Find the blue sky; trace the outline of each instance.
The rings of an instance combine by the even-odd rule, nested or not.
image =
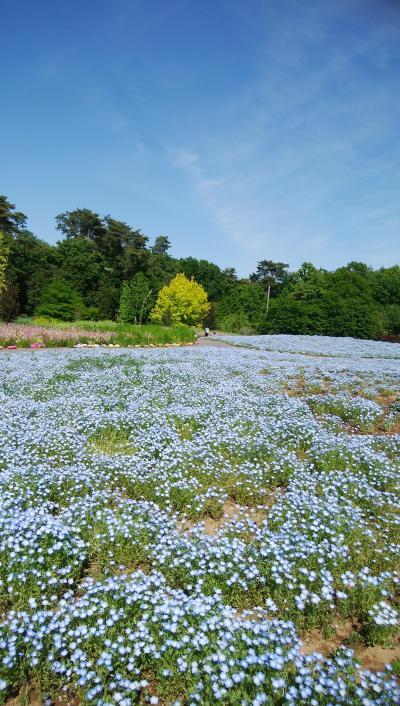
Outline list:
[[[0,142],[0,191],[29,216],[29,228],[40,237],[54,243],[58,238],[53,216],[62,211],[83,207],[124,220],[151,237],[168,234],[174,257],[192,255],[236,268],[242,276],[255,270],[257,259],[287,261],[293,270],[306,260],[330,269],[357,259],[376,267],[400,262],[400,3],[396,0],[177,0],[62,0],[0,0],[2,23]]]

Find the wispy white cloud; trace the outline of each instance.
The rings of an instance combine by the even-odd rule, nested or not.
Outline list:
[[[193,152],[188,151],[183,149],[179,149],[173,156],[172,160],[172,164],[175,166],[192,173],[196,173],[195,165],[199,162],[199,155]]]
[[[345,4],[340,2],[329,10],[317,3],[311,3],[309,10],[294,3],[288,4],[298,10],[294,17],[280,19],[280,26],[264,29],[265,47],[259,51],[254,79],[220,112],[218,128],[193,140],[193,149],[178,151],[173,163],[189,175],[199,198],[223,237],[237,247],[246,268],[254,267],[254,258],[272,257],[288,260],[295,266],[312,257],[323,266],[335,266],[349,259],[365,259],[378,266],[375,242],[380,225],[387,241],[387,259],[398,259],[400,253],[393,251],[392,231],[400,222],[400,206],[395,202],[396,180],[400,191],[397,163],[400,156],[400,145],[395,146],[400,118],[400,104],[393,96],[392,67],[395,32],[390,26],[364,27],[360,3],[347,3],[347,8],[360,23],[359,32],[346,27],[347,12]],[[342,35],[333,35],[336,26],[342,26]],[[273,16],[268,12],[269,23],[273,25]],[[240,13],[243,20],[243,6],[240,2]]]

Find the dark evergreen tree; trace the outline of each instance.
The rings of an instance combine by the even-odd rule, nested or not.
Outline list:
[[[44,287],[51,281],[56,269],[55,248],[47,243],[38,239],[30,231],[22,230],[16,232],[9,242],[9,250],[8,267],[6,273],[8,282],[18,294],[18,309],[17,313],[32,314],[39,301]]]
[[[56,228],[61,231],[66,238],[76,238],[78,237],[85,238],[99,244],[104,236],[106,228],[100,216],[89,209],[81,208],[69,212],[67,211],[56,216],[57,225]]]
[[[152,249],[153,253],[161,255],[166,255],[171,246],[169,239],[165,236],[159,235],[155,240],[154,244],[151,249]]]
[[[288,275],[287,270],[289,266],[288,264],[280,262],[275,262],[268,260],[263,260],[258,262],[257,268],[256,272],[250,275],[250,280],[253,282],[258,282],[266,290],[270,287],[271,296],[276,296],[282,288]]]
[[[87,305],[96,305],[99,287],[101,278],[106,268],[106,263],[105,259],[102,255],[94,242],[81,237],[77,237],[58,242],[56,250],[56,259],[58,272],[61,277],[70,283],[73,287],[82,297]]]
[[[14,210],[16,209],[15,205],[9,202],[6,196],[0,194],[0,231],[13,237],[20,230],[25,228],[27,219],[27,216],[21,212]]]

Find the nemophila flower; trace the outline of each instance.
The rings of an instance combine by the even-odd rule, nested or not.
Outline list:
[[[285,703],[394,704],[400,699],[397,685],[390,673],[375,675],[360,669],[351,653],[343,651],[335,658],[302,655],[295,626],[325,625],[341,614],[358,620],[371,642],[389,640],[397,626],[393,601],[399,580],[395,572],[397,558],[399,435],[366,434],[374,424],[385,424],[385,411],[378,401],[381,386],[400,392],[397,346],[368,342],[283,336],[248,338],[249,350],[48,351],[26,354],[3,352],[0,358],[0,564],[3,621],[0,627],[0,671],[4,690],[19,690],[21,670],[47,668],[56,680],[79,687],[85,700],[98,706],[127,706],[140,698],[147,703],[162,703],[166,692],[177,702],[186,694],[184,706],[204,703],[249,704],[273,703],[277,691]],[[204,396],[204,380],[212,394]]]
[[[396,609],[383,600],[378,603],[374,604],[368,612],[369,615],[376,624],[382,626],[396,626],[398,623],[398,613]]]

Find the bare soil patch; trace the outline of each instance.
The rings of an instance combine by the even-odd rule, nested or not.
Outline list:
[[[319,630],[313,630],[304,637],[301,651],[304,654],[310,654],[316,652],[328,657],[341,646],[349,646],[348,639],[355,631],[355,627],[350,621],[335,624],[335,634],[326,639]],[[393,647],[385,648],[378,645],[372,646],[367,646],[361,643],[352,646],[356,657],[364,668],[375,672],[384,670],[386,666],[400,657],[400,643],[398,640]]]

